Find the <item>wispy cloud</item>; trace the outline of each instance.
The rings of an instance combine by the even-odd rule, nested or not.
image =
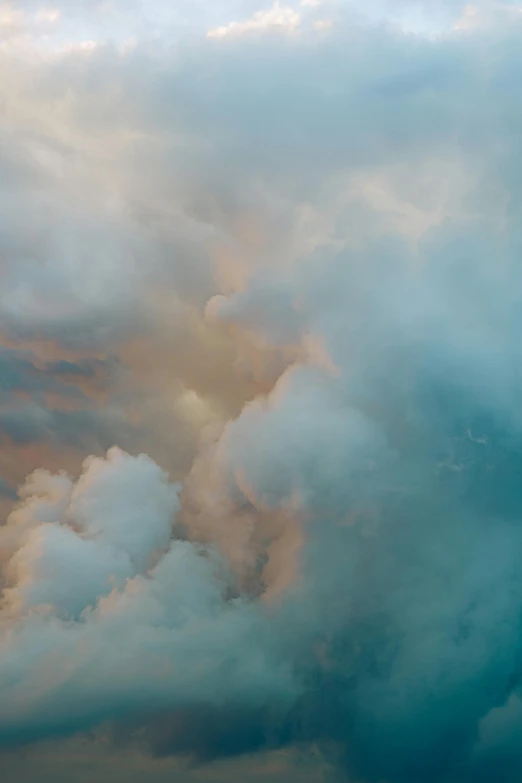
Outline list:
[[[270,9],[256,12],[252,17],[242,22],[232,21],[225,25],[214,28],[208,31],[207,37],[212,38],[222,38],[230,36],[242,36],[254,33],[273,32],[291,33],[297,30],[301,24],[301,17],[297,11],[292,7],[280,5],[280,3],[276,1]]]

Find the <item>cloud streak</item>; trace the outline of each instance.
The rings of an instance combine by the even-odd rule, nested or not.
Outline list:
[[[290,33],[298,29],[301,23],[300,15],[290,7],[286,6],[281,6],[277,1],[269,10],[256,12],[251,18],[243,22],[231,22],[227,25],[214,28],[208,31],[207,38],[224,38],[228,36],[240,36],[254,33],[258,33],[279,31],[285,33]]]

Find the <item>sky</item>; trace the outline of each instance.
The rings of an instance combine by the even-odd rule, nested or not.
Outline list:
[[[287,0],[56,0],[0,3],[0,774],[1,783],[407,783],[519,783],[522,775],[522,374],[521,370],[522,212],[522,5],[516,0]]]

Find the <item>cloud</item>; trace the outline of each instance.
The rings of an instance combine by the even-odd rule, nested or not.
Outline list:
[[[258,11],[249,19],[243,22],[231,22],[226,25],[217,27],[208,31],[207,38],[222,38],[230,36],[240,36],[248,34],[274,31],[290,33],[298,29],[301,23],[300,15],[292,8],[288,6],[281,6],[279,2],[275,2],[271,9],[264,11]]]
[[[469,3],[464,6],[461,17],[455,22],[455,30],[463,32],[477,28],[492,26],[505,22],[506,18],[516,18],[522,11],[522,7],[516,3],[506,3],[490,2],[481,5],[477,4]]]
[[[168,484],[165,474],[146,456],[132,457],[114,448],[105,460],[89,459],[76,485],[64,474],[54,476],[38,470],[20,491],[22,501],[2,530],[1,547],[7,581],[2,612],[3,633],[1,665],[8,680],[0,720],[1,744],[21,742],[40,735],[66,734],[95,722],[119,717],[136,720],[149,711],[152,698],[159,712],[194,705],[220,710],[223,703],[263,707],[271,694],[284,703],[289,685],[287,672],[269,667],[270,647],[255,648],[254,638],[264,639],[263,616],[246,602],[228,597],[226,570],[210,552],[187,542],[170,540],[178,504],[176,487]],[[252,646],[247,656],[234,649],[239,639]],[[74,717],[70,714],[71,697],[81,706]],[[27,657],[19,659],[19,645],[25,646]]]
[[[182,783],[198,783],[210,779],[216,783],[228,783],[242,780],[246,776],[255,783],[320,783],[330,771],[318,759],[310,756],[302,757],[297,753],[277,752],[254,758],[224,760],[214,765],[211,771],[188,765],[181,760],[170,757],[153,758],[138,750],[128,747],[124,753],[109,746],[105,737],[93,741],[84,738],[66,741],[43,743],[22,753],[3,754],[1,761],[2,772],[6,783],[32,783],[36,777],[46,783],[62,783],[89,775],[94,776],[101,783],[112,781],[131,783],[141,783],[144,776],[155,783],[165,783],[174,777]]]
[[[33,473],[1,533],[4,589],[0,654],[0,739],[5,749],[108,725],[112,742],[142,743],[157,755],[191,756],[201,762],[282,748],[317,747],[342,775],[363,781],[454,783],[496,777],[509,781],[520,777],[519,728],[522,575],[519,567],[521,438],[519,357],[520,127],[520,19],[502,11],[493,25],[411,36],[399,25],[368,24],[350,8],[332,8],[329,36],[236,36],[225,26],[227,45],[192,37],[172,52],[144,41],[124,52],[100,41],[88,58],[73,50],[31,61],[3,53],[5,106],[1,246],[3,285],[0,304],[5,392],[0,429],[21,450],[46,444],[45,466],[94,452],[77,479],[49,471]],[[301,12],[280,6],[262,13],[247,7],[243,32],[288,25]],[[100,451],[113,442],[151,457]],[[454,18],[462,4],[442,3],[436,6]],[[168,463],[182,482],[173,486],[162,468]]]
[[[317,30],[321,31],[322,30],[326,30],[330,29],[333,25],[333,21],[329,19],[320,19],[315,21],[314,22],[314,26]]]
[[[10,4],[3,4],[0,8],[0,25],[5,33],[14,28],[15,29],[19,28],[23,23],[24,17],[23,13],[19,11],[17,12]]]

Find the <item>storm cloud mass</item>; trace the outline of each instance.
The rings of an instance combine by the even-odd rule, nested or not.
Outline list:
[[[8,783],[50,780],[201,781],[350,781],[362,783],[518,783],[522,775],[522,10],[516,2],[425,0],[262,2],[70,2],[21,2],[0,5],[0,514],[0,777]]]

